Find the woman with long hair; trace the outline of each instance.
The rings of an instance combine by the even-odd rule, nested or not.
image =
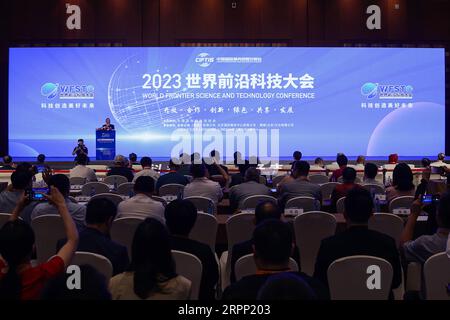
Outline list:
[[[387,201],[391,201],[393,199],[397,197],[404,196],[415,196],[415,187],[413,183],[413,174],[411,168],[405,163],[400,163],[394,168],[392,186],[387,188],[386,191]]]
[[[157,220],[152,218],[147,218],[137,228],[133,239],[131,264],[127,272],[122,273],[112,278],[110,284],[110,289],[113,299],[118,300],[137,300],[141,299],[154,300],[182,300],[189,299],[191,288],[191,282],[185,278],[176,274],[175,269],[175,265],[172,256],[170,246],[169,234],[165,226]]]

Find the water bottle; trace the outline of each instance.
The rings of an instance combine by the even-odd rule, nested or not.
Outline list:
[[[208,202],[208,204],[207,213],[211,215],[214,215],[214,209],[212,204],[210,203],[212,202]]]

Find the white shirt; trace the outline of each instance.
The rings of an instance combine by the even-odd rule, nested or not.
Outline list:
[[[315,164],[314,164],[310,166],[310,170],[319,170],[322,172],[310,172],[311,176],[313,174],[324,174],[326,173],[326,169],[325,168]]]
[[[136,195],[126,200],[119,203],[118,208],[118,212],[116,218],[140,218],[144,219],[149,217],[158,219],[165,224],[164,211],[165,209],[162,203],[159,201],[154,200],[148,196],[144,194],[136,194]]]
[[[217,205],[219,201],[223,195],[222,190],[219,183],[213,181],[205,177],[200,178],[196,178],[184,188],[184,198],[195,196],[199,196],[209,198]]]
[[[134,175],[133,182],[135,182],[137,178],[138,178],[141,176],[149,176],[155,180],[156,183],[156,181],[160,176],[160,174],[154,170],[150,168],[146,167],[144,169]]]
[[[441,167],[445,166],[446,168],[447,164],[441,160],[439,160],[430,164],[431,167]]]
[[[76,166],[70,170],[70,177],[77,177],[86,178],[87,183],[88,182],[97,181],[97,178],[94,170],[85,166],[86,165],[78,165]]]

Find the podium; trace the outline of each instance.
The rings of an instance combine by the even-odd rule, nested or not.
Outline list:
[[[115,156],[116,133],[115,130],[96,130],[96,160],[113,160]]]

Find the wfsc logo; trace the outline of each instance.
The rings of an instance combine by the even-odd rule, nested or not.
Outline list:
[[[211,65],[215,60],[213,56],[212,58],[208,53],[199,53],[195,59],[195,62],[199,64],[199,66],[203,67],[207,67]]]
[[[49,99],[53,99],[58,93],[59,84],[55,83],[45,83],[41,88],[41,94]]]
[[[378,96],[379,99],[413,99],[413,87],[410,85],[386,85],[375,83],[368,82],[364,84],[361,88],[361,94],[365,96],[368,100]]]

